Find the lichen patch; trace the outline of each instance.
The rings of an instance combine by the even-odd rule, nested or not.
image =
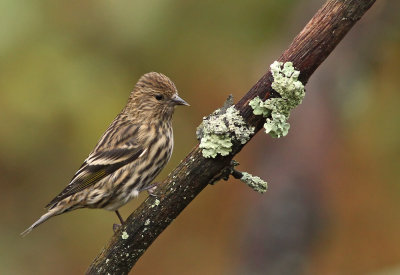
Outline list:
[[[128,239],[129,236],[127,232],[125,231],[123,231],[121,237],[121,238],[125,240]]]
[[[243,176],[239,179],[245,183],[254,190],[260,193],[264,193],[266,192],[268,188],[268,183],[263,180],[260,177],[251,175],[251,174],[246,172],[242,172]]]
[[[275,61],[270,67],[274,80],[271,86],[281,97],[277,98],[270,98],[263,102],[259,97],[256,97],[249,102],[249,104],[252,108],[255,115],[261,115],[267,119],[264,125],[265,131],[273,137],[278,138],[287,135],[290,127],[288,120],[291,110],[301,103],[305,95],[304,85],[298,79],[300,72],[294,69],[292,62],[288,62],[284,63]]]
[[[254,132],[254,127],[248,127],[239,111],[234,106],[230,106],[224,110],[218,109],[209,116],[204,118],[202,123],[199,127],[197,132],[200,139],[200,143],[199,147],[202,149],[202,153],[205,158],[214,158],[218,155],[225,156],[229,154],[232,150],[233,142],[236,141],[245,144],[250,138],[250,137]]]

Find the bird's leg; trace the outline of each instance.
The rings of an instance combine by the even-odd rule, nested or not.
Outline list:
[[[143,188],[139,190],[139,192],[143,191],[147,191],[150,196],[157,197],[154,193],[158,186],[161,182],[158,182],[154,183],[145,187],[143,187]]]
[[[124,221],[118,210],[115,211],[115,212],[119,219],[121,223],[121,225],[124,224]]]
[[[119,219],[121,223],[122,224],[113,224],[113,231],[116,232],[124,223],[124,221],[118,210],[115,211],[115,212]]]

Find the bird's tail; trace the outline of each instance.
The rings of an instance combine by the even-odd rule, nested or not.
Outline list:
[[[43,215],[34,223],[28,228],[20,234],[23,238],[24,237],[31,232],[34,228],[38,226],[50,218],[56,215],[59,215],[60,213],[60,211],[55,210],[57,209],[52,209]],[[56,211],[53,211],[54,210]]]

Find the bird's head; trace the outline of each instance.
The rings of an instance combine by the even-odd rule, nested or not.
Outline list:
[[[131,94],[126,107],[126,111],[137,118],[156,120],[170,120],[174,111],[174,107],[177,105],[190,105],[179,96],[175,84],[166,76],[160,73],[151,72],[141,76]]]

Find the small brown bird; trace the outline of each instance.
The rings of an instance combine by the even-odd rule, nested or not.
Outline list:
[[[140,193],[153,187],[152,182],[169,160],[173,149],[173,132],[171,122],[175,105],[190,105],[179,97],[174,83],[167,77],[161,73],[151,72],[142,76],[131,93],[126,106],[113,121],[98,142],[94,149],[75,174],[67,187],[46,206],[47,212],[20,235],[26,236],[34,228],[54,216],[80,208],[102,208],[116,212],[122,224],[124,222],[119,214],[118,209]]]

